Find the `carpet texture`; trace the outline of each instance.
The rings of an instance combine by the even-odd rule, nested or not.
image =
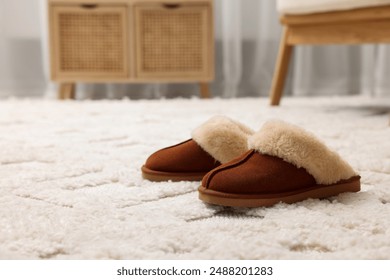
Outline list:
[[[390,100],[354,98],[312,98],[284,99],[281,107],[268,107],[268,100],[255,98],[222,100],[181,99],[145,101],[76,101],[0,100],[0,258],[7,259],[390,259],[390,131],[389,120]],[[197,197],[198,182],[172,182],[152,183],[141,178],[140,168],[148,156],[157,149],[189,139],[191,130],[215,114],[223,114],[241,121],[257,131],[265,121],[276,118],[291,122],[311,131],[348,161],[362,176],[362,191],[321,200],[311,199],[291,205],[281,204],[269,208],[243,209],[205,205]]]

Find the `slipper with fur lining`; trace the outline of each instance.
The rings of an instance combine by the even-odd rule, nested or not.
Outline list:
[[[279,202],[292,203],[304,200],[308,198],[324,198],[346,192],[360,192],[360,176],[336,153],[328,148],[312,134],[297,126],[280,121],[270,121],[265,124],[260,131],[251,136],[248,141],[249,151],[230,162],[223,164],[206,174],[199,189],[199,198],[205,202],[218,205],[241,207],[253,207],[270,206]]]
[[[227,117],[221,116],[214,116],[192,132],[192,138],[178,144],[160,150],[152,154],[141,168],[143,178],[152,181],[198,181],[202,180],[203,176],[213,169],[224,163],[229,161],[242,154],[248,150],[248,137],[252,135],[253,131],[244,125]]]

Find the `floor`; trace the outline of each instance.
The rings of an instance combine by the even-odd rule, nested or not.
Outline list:
[[[390,259],[390,129],[389,122],[390,100],[361,97],[335,97],[331,98],[283,98],[281,107],[269,107],[267,99],[254,98],[201,100],[197,99],[97,101],[4,100],[0,102],[0,233],[0,259],[216,259]],[[215,114],[222,114],[243,122],[257,131],[266,120],[278,118],[297,124],[313,132],[352,165],[362,177],[362,192],[320,200],[311,199],[291,205],[281,204],[267,208],[243,209],[206,205],[197,198],[198,182],[170,182],[154,183],[141,179],[140,168],[149,154],[160,148],[188,139],[192,130]]]

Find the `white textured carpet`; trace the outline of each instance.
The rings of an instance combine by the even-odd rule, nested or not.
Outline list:
[[[364,98],[283,99],[282,107],[274,108],[268,107],[268,99],[250,99],[212,100],[108,101],[90,101],[74,102],[2,100],[0,106],[0,258],[109,259],[335,259],[390,259],[390,135],[389,118],[390,100],[372,100]],[[322,200],[308,200],[292,205],[280,204],[270,208],[236,209],[205,205],[197,197],[198,183],[178,182],[152,183],[141,178],[140,168],[147,156],[157,149],[189,138],[191,130],[215,114],[225,114],[257,129],[269,118],[279,118],[292,122],[312,131],[328,145],[339,152],[362,175],[363,191]]]

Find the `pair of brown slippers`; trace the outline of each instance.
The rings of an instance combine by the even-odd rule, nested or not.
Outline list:
[[[360,176],[336,153],[328,148],[312,134],[297,126],[280,121],[269,121],[257,132],[234,120],[221,116],[215,116],[194,130],[192,134],[192,139],[160,150],[152,154],[147,160],[142,169],[143,178],[153,181],[190,181],[203,180],[198,190],[200,199],[205,202],[222,206],[251,207],[271,206],[279,202],[292,203],[304,200],[308,198],[324,198],[337,195],[345,192],[360,192]]]

